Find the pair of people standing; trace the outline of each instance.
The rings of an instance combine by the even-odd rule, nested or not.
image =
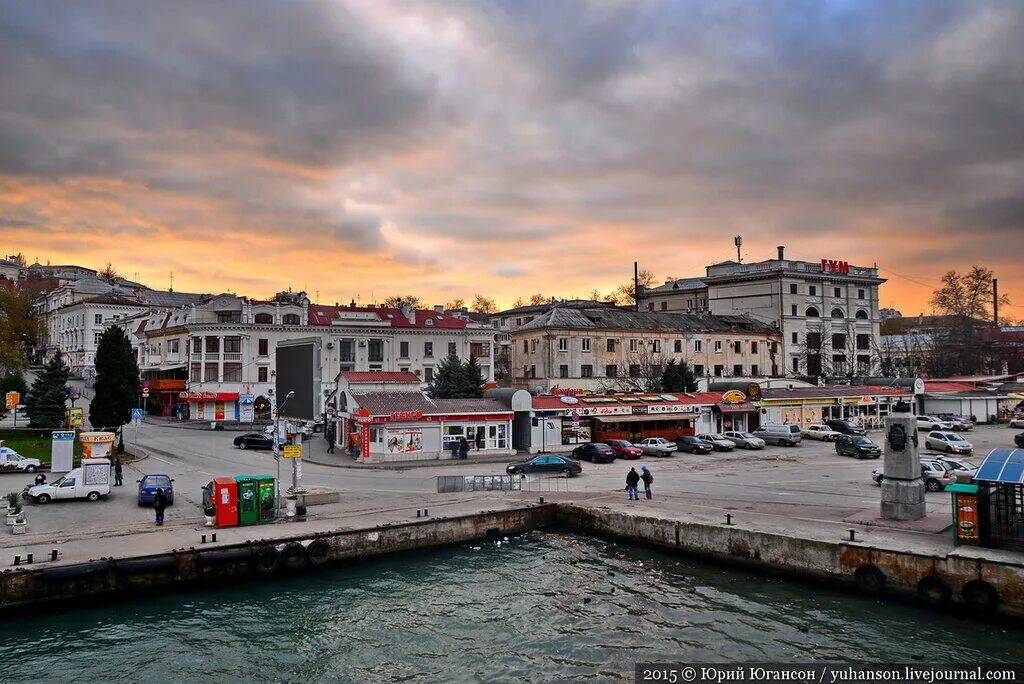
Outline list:
[[[652,474],[646,466],[641,466],[641,473],[637,473],[636,469],[632,467],[626,477],[626,489],[630,500],[639,500],[638,487],[639,483],[643,481],[645,489],[645,494],[647,499],[652,499],[651,485],[654,479]]]

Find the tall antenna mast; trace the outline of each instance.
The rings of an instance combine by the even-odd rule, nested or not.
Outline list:
[[[170,272],[169,292],[173,292],[173,272]]]

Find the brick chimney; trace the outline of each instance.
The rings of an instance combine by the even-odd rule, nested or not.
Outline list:
[[[784,254],[785,250],[785,246],[779,245],[781,246],[777,246],[778,254],[778,260],[781,261],[785,259]]]

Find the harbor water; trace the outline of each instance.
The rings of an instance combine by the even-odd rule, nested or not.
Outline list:
[[[112,601],[56,611],[40,607],[7,617],[0,649],[0,681],[204,682],[255,681],[270,682],[632,681],[634,663],[647,661],[708,662],[829,661],[951,663],[1024,661],[1024,628],[935,613],[919,607],[727,569],[644,548],[560,534],[534,533],[520,537],[368,560],[309,574]]]

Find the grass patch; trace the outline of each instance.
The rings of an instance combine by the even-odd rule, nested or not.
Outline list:
[[[25,429],[15,429],[0,429],[0,439],[6,447],[10,448],[27,458],[39,458],[43,463],[50,464],[51,456],[51,430]],[[76,439],[74,443],[74,456],[77,463],[81,456],[81,443]]]

